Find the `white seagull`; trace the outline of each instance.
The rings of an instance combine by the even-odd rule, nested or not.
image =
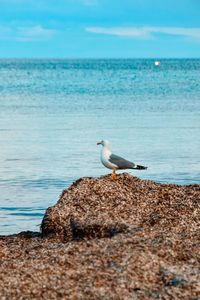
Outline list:
[[[109,141],[105,140],[101,140],[103,141],[97,142],[97,145],[102,145],[101,157],[101,161],[104,166],[110,169],[112,169],[112,179],[115,180],[116,180],[116,175],[115,171],[117,170],[134,169],[143,170],[148,168],[140,165],[137,165],[123,158],[112,153],[110,149],[110,145]]]

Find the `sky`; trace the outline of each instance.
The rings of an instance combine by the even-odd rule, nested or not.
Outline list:
[[[0,58],[15,58],[19,57],[24,58],[200,58],[200,0],[0,0]]]

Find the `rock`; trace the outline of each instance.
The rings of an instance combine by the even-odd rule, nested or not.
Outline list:
[[[73,185],[63,192],[57,204],[47,210],[41,225],[42,233],[23,232],[17,235],[0,237],[0,299],[67,299],[71,300],[86,299],[90,300],[97,299],[131,299],[147,300],[162,299],[168,300],[175,299],[187,300],[192,299],[199,299],[200,291],[200,230],[200,185],[181,186],[155,183],[151,181],[138,179],[127,174],[117,175],[117,181],[112,181],[109,175],[98,178],[83,178],[77,181]]]
[[[197,216],[197,204],[200,199],[200,189],[198,185],[190,186],[184,186],[160,184],[147,180],[141,180],[128,174],[122,174],[117,176],[117,180],[113,181],[109,175],[98,178],[83,178],[76,181],[73,185],[63,192],[57,204],[47,209],[41,226],[42,236],[56,236],[63,240],[68,241],[75,239],[85,239],[111,237],[119,233],[131,232],[135,228],[159,226],[161,228],[166,225],[169,230],[173,230],[185,231],[187,227],[191,232],[192,223]],[[190,222],[188,224],[188,218],[190,218]]]
[[[182,276],[175,274],[172,272],[164,268],[160,268],[160,273],[161,279],[163,282],[165,286],[180,286],[182,287],[187,285],[187,280],[182,277]]]

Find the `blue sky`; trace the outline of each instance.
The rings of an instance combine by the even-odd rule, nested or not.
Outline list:
[[[122,57],[138,58],[146,57],[152,57],[156,58],[169,57],[200,57],[200,0],[0,0],[0,57],[37,57],[74,58]]]

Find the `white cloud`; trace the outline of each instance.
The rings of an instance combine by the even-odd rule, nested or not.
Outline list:
[[[104,34],[120,36],[125,36],[134,38],[139,39],[148,39],[153,38],[155,34],[163,34],[174,35],[192,38],[196,39],[200,39],[200,28],[196,28],[174,27],[153,27],[147,26],[145,27],[88,27],[84,29],[88,32],[90,32],[100,34]]]
[[[145,27],[141,28],[133,27],[128,28],[118,27],[112,27],[108,28],[102,27],[89,27],[85,29],[87,30],[85,31],[102,34],[106,34],[120,36],[127,36],[137,38],[147,38],[151,36],[149,36],[149,32]]]
[[[39,26],[29,27],[19,27],[18,30],[17,28],[18,34],[17,40],[22,41],[38,41],[51,39],[56,33],[56,30],[52,29],[48,29],[38,25]]]
[[[194,28],[176,27],[147,27],[151,33],[161,33],[165,34],[174,35],[183,36],[193,38],[200,39],[200,28]]]
[[[51,39],[57,32],[56,30],[52,29],[45,28],[40,25],[36,25],[38,26],[26,27],[15,27],[17,28],[11,27],[0,27],[0,40],[11,40],[24,42],[39,41],[43,41]]]

